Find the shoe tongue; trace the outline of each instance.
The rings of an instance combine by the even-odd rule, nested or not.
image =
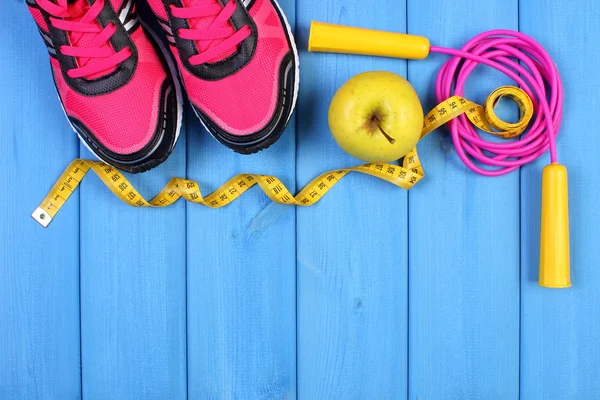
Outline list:
[[[85,13],[85,12],[90,6],[87,0],[68,0],[68,6],[69,14],[71,15],[73,19],[77,20],[82,17]]]
[[[69,13],[71,16],[71,20],[79,22],[86,13],[90,6],[88,0],[68,0],[69,6]],[[69,37],[73,46],[80,47],[88,47],[89,45],[97,35],[97,33],[88,33],[70,32]],[[78,57],[77,62],[80,67],[93,64],[102,60],[101,58],[90,58]],[[89,79],[96,79],[113,72],[117,67],[86,77]],[[100,47],[102,48],[112,48],[108,42]],[[96,20],[94,23],[101,27],[100,23]]]
[[[214,21],[215,17],[206,17],[202,18],[195,18],[189,19],[190,29],[206,29]],[[182,0],[183,5],[186,7],[198,7],[216,5],[223,7],[223,4],[218,0]],[[215,46],[224,41],[224,39],[209,41],[197,41],[196,44],[197,48],[200,53],[211,47]],[[214,63],[222,60],[234,54],[237,49],[236,48],[228,49],[218,56],[209,61]],[[225,28],[229,29],[232,36],[235,32],[235,29],[229,19],[225,25],[217,26],[214,27],[220,29]]]

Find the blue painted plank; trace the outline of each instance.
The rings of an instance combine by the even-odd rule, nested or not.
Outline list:
[[[426,176],[409,194],[409,266],[409,399],[517,399],[519,390],[519,172],[497,178],[486,178],[473,173],[462,164],[455,152],[447,129],[439,129],[422,141],[418,147]],[[408,0],[408,32],[428,36],[433,44],[460,48],[468,39],[485,30],[502,28],[517,29],[517,1],[496,0],[457,6],[454,2]],[[447,57],[433,54],[426,61],[409,61],[409,78],[417,90],[427,112],[435,105],[435,76]],[[480,66],[469,79],[465,93],[467,98],[481,103],[494,88],[512,82],[499,73]]]
[[[547,155],[523,169],[521,189],[521,239],[522,259],[521,282],[522,305],[521,348],[521,393],[523,399],[600,399],[600,341],[600,322],[597,317],[600,312],[600,278],[598,274],[599,256],[597,228],[600,224],[600,210],[597,206],[599,198],[600,174],[595,167],[600,149],[600,138],[593,133],[595,128],[586,117],[595,112],[600,85],[600,73],[596,67],[600,62],[600,56],[596,50],[600,42],[600,4],[593,0],[586,0],[572,3],[520,0],[520,23],[521,31],[535,38],[547,49],[560,71],[565,90],[564,119],[557,143],[559,162],[568,168],[571,235],[571,253],[572,289],[548,289],[537,286],[539,262],[539,218],[542,168],[550,161]]]
[[[123,203],[113,195],[95,175],[89,174],[81,185],[81,340],[83,397],[90,399],[131,399],[136,398],[185,399],[187,390],[186,345],[186,245],[185,220],[186,206],[183,201],[162,209],[133,208]],[[175,149],[167,161],[151,171],[138,175],[126,175],[128,179],[146,199],[152,199],[173,176],[186,176],[186,134],[184,126]],[[82,157],[94,158],[82,145]]]
[[[189,399],[292,399],[296,397],[295,296],[295,212],[293,207],[273,204],[258,188],[254,188],[233,203],[223,208],[214,210],[196,205],[189,205],[187,218],[188,260],[188,355]],[[244,172],[277,175],[291,191],[295,188],[295,118],[291,120],[287,130],[275,145],[254,155],[247,156],[234,153],[218,143],[204,130],[192,112],[188,112],[189,133],[188,158],[188,177],[199,181],[202,194],[208,194],[234,175]],[[295,23],[295,0],[279,1],[292,27]]]
[[[40,227],[30,216],[68,163],[79,154],[78,141],[68,124],[60,107],[52,81],[47,52],[39,36],[34,22],[23,1],[3,1],[0,5],[0,38],[3,55],[0,59],[0,120],[3,126],[0,136],[0,168],[3,172],[2,182],[4,193],[0,198],[0,399],[80,399],[79,304],[79,202],[76,194],[61,211],[59,217],[47,230]]]
[[[406,399],[407,353],[407,192],[368,176],[348,175],[314,207],[297,209],[298,329],[298,396],[305,399]],[[361,162],[343,152],[333,140],[328,127],[327,116],[329,104],[336,90],[351,77],[361,72],[376,70],[388,70],[406,76],[406,61],[346,55],[321,54],[302,52],[301,57],[301,94],[299,104],[297,166],[299,188],[306,184],[318,174],[328,170],[357,165]],[[406,11],[403,3],[396,0],[351,2],[336,0],[303,0],[298,3],[298,21],[302,50],[306,49],[310,21],[314,20],[401,32],[405,30]]]
[[[94,399],[162,398],[181,399],[186,397],[186,376],[185,247],[185,206],[183,202],[161,209],[136,209],[124,204],[113,195],[96,176],[90,174],[81,184],[81,314],[82,380],[84,397]],[[126,176],[147,200],[160,191],[172,176],[185,176],[185,132],[169,160],[154,170],[137,176]],[[92,158],[91,154],[82,148],[82,156]]]
[[[81,191],[81,324],[83,396],[93,399],[120,398],[159,398],[180,399],[186,397],[186,384],[185,241],[185,206],[183,202],[161,209],[134,209],[122,203],[94,176],[90,175],[83,181]],[[139,176],[126,176],[147,200],[157,193],[171,177],[185,175],[185,136],[182,136],[170,159],[156,169]],[[83,157],[93,157],[82,149]]]

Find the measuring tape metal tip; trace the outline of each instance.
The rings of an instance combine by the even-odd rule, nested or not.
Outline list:
[[[31,215],[31,217],[43,227],[45,228],[49,225],[52,220],[52,217],[43,209],[38,207]]]

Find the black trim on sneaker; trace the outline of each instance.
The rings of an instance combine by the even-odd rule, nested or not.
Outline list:
[[[169,25],[170,21],[160,18],[159,16],[155,16],[158,22],[164,33],[169,44],[176,47],[176,43],[174,35],[173,35],[171,26]]]
[[[39,33],[45,45],[46,45],[49,56],[57,60],[56,52],[57,54],[56,49],[52,40],[49,33],[45,32],[36,22],[36,24]],[[42,17],[44,12],[41,8],[40,8],[34,0],[26,0],[27,7],[37,10],[42,13]],[[45,22],[48,23],[48,21]]]
[[[292,50],[284,58],[280,67],[279,80],[279,88],[278,99],[276,107],[276,112],[266,126],[259,131],[250,135],[239,136],[230,134],[221,128],[197,107],[192,102],[192,107],[211,135],[222,144],[239,153],[246,154],[252,154],[268,147],[277,141],[286,129],[289,120],[293,111],[292,107],[294,102],[294,93],[296,82],[296,60]]]
[[[137,13],[134,11],[135,7],[134,0],[126,0],[123,1],[119,10],[118,11],[118,15],[119,19],[123,25],[124,29],[129,33],[134,32],[140,24],[137,17]]]
[[[52,40],[49,35],[45,32],[38,26],[38,30],[43,41],[47,48],[50,57],[57,59],[57,53],[53,43]]]
[[[213,63],[208,63],[197,65],[193,65],[189,62],[189,58],[195,55],[199,54],[195,41],[183,39],[178,34],[179,29],[190,29],[187,19],[180,19],[173,16],[170,9],[170,5],[174,5],[177,7],[182,7],[182,0],[162,0],[169,18],[171,34],[174,38],[183,66],[193,75],[204,80],[220,80],[235,73],[245,66],[252,58],[256,49],[258,33],[258,31],[255,23],[240,0],[218,0],[224,6],[230,1],[234,1],[237,5],[236,9],[230,20],[236,31],[240,29],[244,26],[248,26],[251,30],[251,34],[238,45],[237,51],[223,60]]]

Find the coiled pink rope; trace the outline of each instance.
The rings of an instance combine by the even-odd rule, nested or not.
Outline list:
[[[529,36],[518,32],[506,30],[492,30],[475,36],[459,50],[435,46],[431,46],[430,51],[453,56],[440,70],[436,80],[436,95],[439,103],[453,95],[463,96],[465,80],[479,63],[485,64],[502,72],[515,81],[531,97],[535,110],[534,117],[527,131],[517,141],[490,142],[483,139],[464,114],[452,120],[448,124],[456,150],[461,160],[473,171],[486,176],[499,176],[510,172],[536,159],[549,149],[551,162],[557,163],[556,145],[555,141],[562,119],[563,90],[559,74],[549,55],[541,45]],[[485,169],[475,163],[475,159],[481,163],[495,168]]]

